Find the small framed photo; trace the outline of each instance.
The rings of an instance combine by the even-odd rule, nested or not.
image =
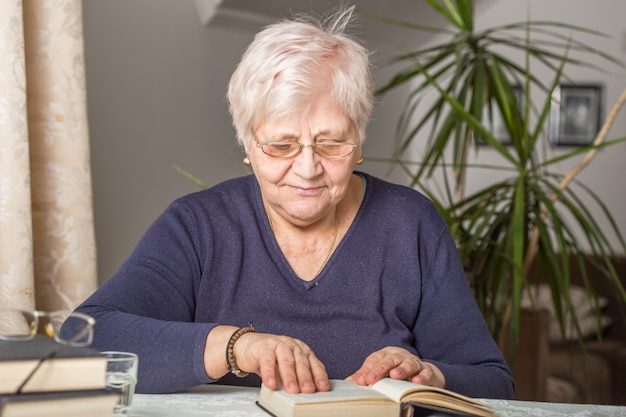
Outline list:
[[[550,114],[549,140],[552,145],[575,146],[582,146],[592,144],[600,128],[602,115],[603,93],[603,86],[599,84],[561,84],[553,92]]]
[[[503,118],[495,102],[493,102],[491,107],[492,111],[491,118],[489,114],[489,109],[485,106],[483,113],[482,121],[484,125],[495,138],[501,143],[505,145],[511,145],[511,139]],[[524,99],[523,88],[519,85],[513,85],[512,88],[513,94],[519,110],[523,109],[523,97]]]

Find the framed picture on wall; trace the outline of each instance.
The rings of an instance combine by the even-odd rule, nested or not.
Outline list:
[[[554,145],[573,146],[584,146],[592,143],[600,128],[602,115],[603,89],[602,84],[560,84],[553,93],[550,114],[550,126],[549,135],[550,143]]]

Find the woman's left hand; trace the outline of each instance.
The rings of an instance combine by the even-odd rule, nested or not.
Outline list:
[[[445,387],[445,379],[441,371],[434,365],[430,363],[422,361],[419,357],[402,348],[389,346],[384,348],[369,355],[364,362],[360,369],[347,379],[356,381],[360,385],[370,385],[385,377],[410,381],[415,383],[443,388]]]

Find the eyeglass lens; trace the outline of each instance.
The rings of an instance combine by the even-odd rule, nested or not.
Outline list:
[[[54,332],[57,334],[57,338],[62,342],[68,343],[79,346],[85,346],[91,344],[92,340],[92,324],[82,316],[70,315],[63,321],[62,325]]]
[[[20,310],[0,310],[0,339],[17,341],[24,340],[29,340],[33,338],[42,324],[42,329],[48,337],[53,337],[58,343],[70,344],[79,346],[91,344],[92,334],[91,330],[92,326],[88,317],[68,312],[61,311],[49,313],[43,312],[35,312]]]
[[[34,313],[20,310],[0,310],[0,338],[6,340],[26,340],[32,337],[37,331],[38,321]]]
[[[257,146],[261,147],[262,151],[269,156],[284,158],[294,157],[300,153],[304,147],[312,147],[314,152],[326,158],[341,158],[350,155],[358,145],[347,143],[328,143],[302,144],[295,142],[278,142],[258,143],[257,141]]]

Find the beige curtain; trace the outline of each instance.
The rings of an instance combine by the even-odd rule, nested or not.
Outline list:
[[[0,0],[0,308],[20,308],[45,310],[72,309],[96,289],[97,282],[86,102],[82,16],[81,0]]]

